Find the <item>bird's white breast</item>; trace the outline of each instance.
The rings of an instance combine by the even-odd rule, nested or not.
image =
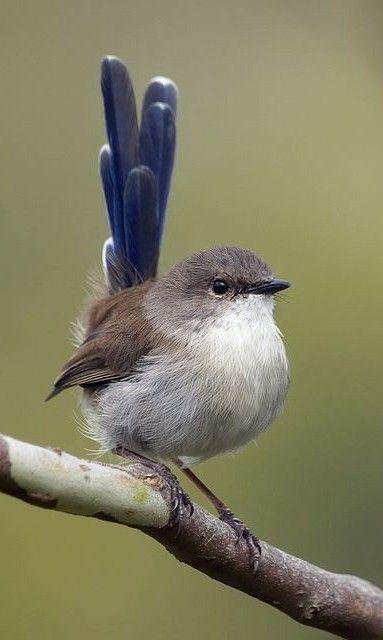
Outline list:
[[[231,304],[220,320],[213,323],[195,347],[195,357],[205,363],[200,372],[205,389],[204,395],[212,413],[218,417],[213,422],[214,437],[206,453],[206,457],[221,452],[236,449],[259,435],[272,421],[282,408],[288,385],[288,363],[280,332],[273,319],[273,301],[270,297],[258,296],[250,296]]]

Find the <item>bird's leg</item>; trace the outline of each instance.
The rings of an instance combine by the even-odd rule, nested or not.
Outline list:
[[[221,520],[229,525],[235,532],[237,536],[236,545],[243,538],[246,542],[248,547],[251,565],[254,571],[256,570],[258,565],[261,554],[261,548],[260,541],[242,521],[234,515],[224,502],[217,498],[213,492],[192,472],[190,468],[183,468],[181,460],[174,460],[184,473],[200,490],[212,504],[217,511]]]
[[[124,448],[125,447],[118,447],[112,453],[128,459],[135,459],[142,463],[144,466],[148,467],[160,476],[167,484],[170,490],[171,502],[171,517],[169,522],[170,526],[176,527],[176,536],[179,535],[186,509],[189,511],[189,517],[191,517],[194,511],[193,504],[188,495],[183,490],[177,478],[165,464],[155,461],[142,455]]]

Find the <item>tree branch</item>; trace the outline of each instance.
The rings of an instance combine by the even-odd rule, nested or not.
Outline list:
[[[56,449],[38,447],[0,435],[0,491],[36,506],[74,514],[98,518],[138,528],[162,544],[181,561],[217,580],[272,605],[301,623],[322,629],[349,640],[383,640],[383,591],[358,577],[331,573],[262,542],[262,557],[255,575],[249,564],[246,543],[235,544],[235,535],[229,526],[196,505],[193,516],[184,520],[180,535],[176,538],[173,530],[168,524],[170,513],[170,498],[168,488],[162,479],[140,463],[126,467],[79,459]]]

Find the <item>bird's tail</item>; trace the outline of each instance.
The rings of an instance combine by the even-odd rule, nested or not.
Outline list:
[[[176,136],[175,122],[177,101],[177,86],[170,80],[163,77],[152,78],[144,93],[140,129],[138,125],[133,87],[127,69],[119,59],[109,56],[102,59],[101,82],[108,142],[100,151],[99,168],[105,197],[111,236],[104,244],[103,255],[104,272],[110,291],[115,293],[156,275],[158,261],[174,159]]]

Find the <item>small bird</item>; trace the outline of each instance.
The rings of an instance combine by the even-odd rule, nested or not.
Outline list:
[[[126,67],[119,59],[109,56],[102,61],[101,80],[108,144],[101,148],[99,165],[111,232],[103,250],[105,289],[91,304],[83,320],[77,350],[60,372],[49,398],[76,384],[83,388],[82,406],[90,434],[99,444],[102,451],[110,451],[125,457],[142,459],[169,483],[173,501],[172,521],[179,528],[187,510],[192,514],[192,503],[164,461],[175,463],[204,492],[218,511],[220,518],[234,528],[238,537],[247,540],[251,557],[260,556],[259,540],[191,471],[190,466],[216,455],[237,450],[261,434],[282,410],[289,383],[288,363],[281,335],[273,317],[275,294],[289,287],[289,282],[274,277],[266,263],[247,249],[219,246],[200,251],[176,265],[165,275],[157,277],[157,268],[175,152],[177,88],[171,80],[161,77],[152,78],[144,95],[140,128],[138,126],[133,88]]]

